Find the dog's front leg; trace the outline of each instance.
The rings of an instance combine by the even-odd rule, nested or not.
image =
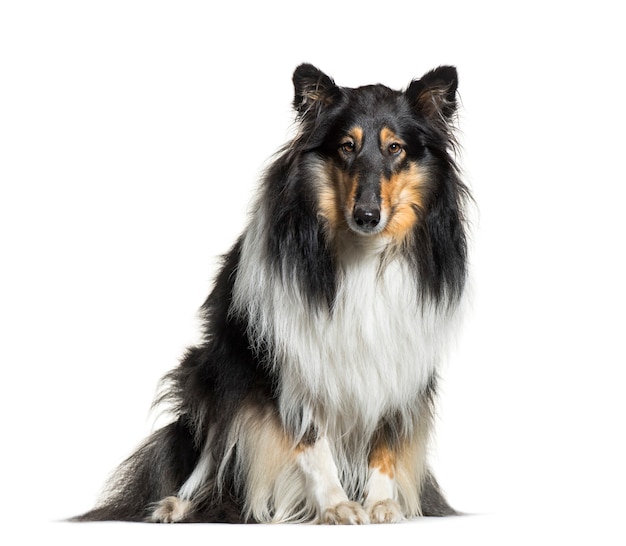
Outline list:
[[[325,437],[321,437],[311,444],[301,444],[297,458],[298,463],[305,477],[305,486],[307,490],[307,496],[316,504],[319,524],[364,524],[370,522],[367,514],[360,504],[349,500],[341,485],[336,467],[328,441]]]
[[[384,440],[379,440],[374,446],[369,457],[369,473],[364,507],[367,512],[372,523],[391,523],[398,522],[404,519],[400,506],[397,500],[397,487],[395,479],[395,474],[397,470],[396,453]]]

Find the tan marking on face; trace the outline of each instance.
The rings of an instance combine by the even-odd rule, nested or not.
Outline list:
[[[362,147],[363,139],[363,135],[364,133],[362,127],[358,126],[353,126],[348,132],[348,136],[349,136],[354,139],[356,145],[358,150]]]
[[[386,154],[390,145],[395,143],[401,146],[402,148],[401,152],[396,156],[399,160],[400,159],[404,158],[406,153],[404,148],[406,143],[393,131],[387,127],[383,127],[381,130],[379,135],[381,151]]]
[[[363,143],[363,129],[359,126],[354,126],[349,130],[347,131],[343,138],[340,139],[339,144],[339,151],[342,156],[347,159],[361,150]],[[344,145],[346,146],[351,145],[351,149],[344,149]]]
[[[393,239],[398,243],[402,242],[410,233],[419,218],[416,210],[424,210],[425,200],[427,173],[415,163],[410,163],[409,167],[391,176],[390,180],[383,180],[381,187],[381,196],[382,208],[387,212],[388,222],[383,233]]]
[[[350,214],[353,208],[358,182],[357,177],[351,177],[337,166],[328,163],[324,165],[323,170],[319,178],[321,182],[318,188],[318,203],[320,215],[326,219],[331,230],[336,232],[341,229],[346,227],[346,214]],[[351,141],[354,145],[354,153],[361,149],[363,144],[364,132],[362,127],[355,125],[349,129],[340,144]]]
[[[322,170],[319,177],[318,198],[319,215],[324,218],[332,229],[337,229],[339,219],[337,177],[337,169],[327,164]]]
[[[380,473],[387,475],[390,479],[394,478],[396,463],[396,453],[390,449],[387,443],[381,440],[378,440],[372,449],[369,456],[369,467],[378,469]]]
[[[318,193],[318,203],[320,215],[327,220],[328,226],[330,230],[336,233],[340,230],[347,229],[346,220],[346,215],[351,214],[354,204],[358,182],[357,177],[351,177],[339,168],[333,165],[326,165],[324,171]]]
[[[397,136],[396,135],[392,130],[387,127],[383,127],[380,132],[380,138],[381,144],[388,143],[388,142],[393,140],[397,140]]]

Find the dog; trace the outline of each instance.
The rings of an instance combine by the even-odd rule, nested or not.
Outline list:
[[[264,174],[246,229],[223,259],[212,290],[201,310],[204,329],[201,343],[189,349],[177,367],[163,378],[156,404],[170,404],[173,422],[154,432],[113,474],[99,503],[77,521],[220,522],[236,523],[307,522],[327,524],[391,523],[422,516],[454,515],[427,462],[440,365],[459,327],[467,291],[468,263],[467,203],[472,198],[456,164],[457,72],[453,66],[438,66],[400,92],[379,84],[353,88],[341,87],[312,64],[301,64],[293,74],[296,129],[294,138],[278,152]]]

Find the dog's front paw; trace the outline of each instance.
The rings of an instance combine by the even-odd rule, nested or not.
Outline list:
[[[402,521],[404,518],[399,503],[392,499],[386,499],[377,502],[368,508],[369,518],[372,523],[396,523]]]
[[[344,501],[325,510],[322,515],[321,522],[323,524],[366,524],[370,522],[367,514],[363,508],[359,503],[350,501]]]
[[[156,523],[172,523],[181,522],[187,514],[191,506],[190,502],[186,500],[183,500],[175,496],[169,496],[158,502],[154,507],[149,519],[149,521]]]

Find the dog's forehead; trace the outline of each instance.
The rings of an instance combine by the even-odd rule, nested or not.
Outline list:
[[[407,106],[403,93],[391,89],[383,85],[377,84],[346,90],[347,100],[344,119],[348,125],[355,125],[361,127],[365,130],[377,130],[382,126],[398,121],[406,114]]]

